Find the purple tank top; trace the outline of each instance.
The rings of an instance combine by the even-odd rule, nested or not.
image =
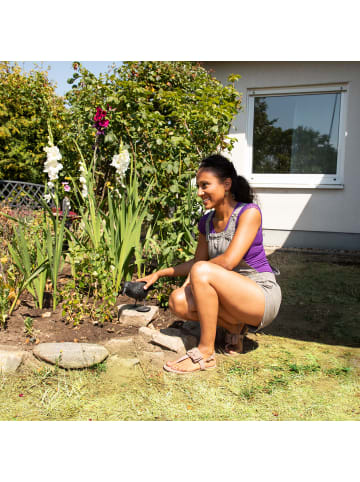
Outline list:
[[[262,225],[262,220],[261,224],[253,242],[249,249],[244,256],[243,259],[249,266],[259,272],[272,272],[272,269],[269,264],[266,256],[263,244]],[[211,215],[212,211],[201,217],[201,218],[198,224],[199,232],[205,235],[206,231],[205,227],[207,218]],[[251,208],[255,208],[261,213],[261,211],[258,205],[251,203],[245,205],[240,211],[237,217],[236,222],[236,227],[238,226],[238,222],[240,217],[246,210]],[[215,234],[215,230],[211,218],[210,225],[210,232]],[[237,203],[234,209],[235,210],[242,203]],[[230,218],[224,230],[226,231],[228,227]]]

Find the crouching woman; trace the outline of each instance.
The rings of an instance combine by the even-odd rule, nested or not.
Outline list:
[[[196,177],[198,196],[202,199],[205,209],[210,211],[199,220],[199,239],[194,259],[176,266],[157,271],[139,280],[147,282],[146,289],[163,276],[187,276],[184,285],[173,291],[169,299],[169,309],[182,319],[199,321],[201,330],[200,341],[198,347],[188,351],[186,355],[165,365],[164,370],[182,374],[191,373],[195,371],[212,369],[216,367],[215,352],[215,341],[217,325],[226,329],[226,342],[225,351],[230,355],[234,355],[242,351],[242,339],[249,325],[258,330],[270,324],[278,314],[281,302],[281,291],[264,251],[262,232],[262,218],[259,206],[253,203],[253,195],[249,184],[242,176],[238,176],[232,163],[221,155],[212,155],[201,162]]]

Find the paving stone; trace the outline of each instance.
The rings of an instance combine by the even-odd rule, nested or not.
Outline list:
[[[23,351],[18,351],[0,350],[0,373],[14,373],[18,369],[21,364],[26,353]]]
[[[134,340],[131,336],[127,338],[123,337],[121,338],[114,338],[110,340],[107,341],[103,346],[107,349],[110,354],[117,354],[122,355],[126,357],[134,352]]]
[[[65,342],[63,343],[42,343],[36,346],[33,351],[35,356],[43,360],[52,364],[56,364],[63,368],[84,368],[93,366],[94,364],[101,363],[109,354],[106,348],[100,345],[96,344]]]
[[[140,363],[140,360],[137,358],[118,358],[115,363],[123,368],[132,368],[136,366],[136,365]]]
[[[127,326],[131,325],[137,327],[146,326],[154,319],[160,309],[156,306],[150,306],[150,311],[146,312],[139,312],[131,308],[135,305],[131,304],[122,304],[118,305],[119,315],[119,319],[120,323]]]
[[[180,330],[173,328],[167,328],[154,333],[152,336],[152,342],[164,348],[175,352],[181,354],[194,347],[197,346],[197,338],[191,335],[184,335]]]
[[[139,330],[139,334],[142,339],[147,343],[150,343],[152,340],[152,336],[156,330],[152,329],[154,328],[144,327],[140,327]]]
[[[0,351],[16,351],[14,352],[22,351],[18,345],[12,345],[0,344]]]
[[[164,353],[163,351],[153,352],[146,352],[146,351],[141,353],[141,360],[146,362],[147,363],[148,363],[155,368],[162,368],[165,362]]]

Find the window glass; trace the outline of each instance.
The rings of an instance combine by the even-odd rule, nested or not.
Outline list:
[[[285,95],[281,96],[257,96],[254,100],[253,160],[253,173],[286,174],[336,174],[337,164],[341,93],[325,93],[320,94]]]

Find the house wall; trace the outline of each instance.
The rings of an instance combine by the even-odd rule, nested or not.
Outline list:
[[[230,134],[238,139],[236,146],[229,156],[234,163],[239,174],[245,175],[247,148],[246,129],[247,117],[247,91],[258,88],[310,86],[339,83],[348,83],[348,105],[345,126],[346,135],[345,143],[344,187],[340,189],[308,188],[279,188],[263,187],[254,189],[263,213],[264,241],[268,245],[325,248],[351,249],[360,249],[360,62],[205,62],[205,68],[214,70],[214,76],[225,84],[228,74],[240,74],[242,77],[236,85],[237,89],[243,93],[243,111],[237,116],[231,129]]]

